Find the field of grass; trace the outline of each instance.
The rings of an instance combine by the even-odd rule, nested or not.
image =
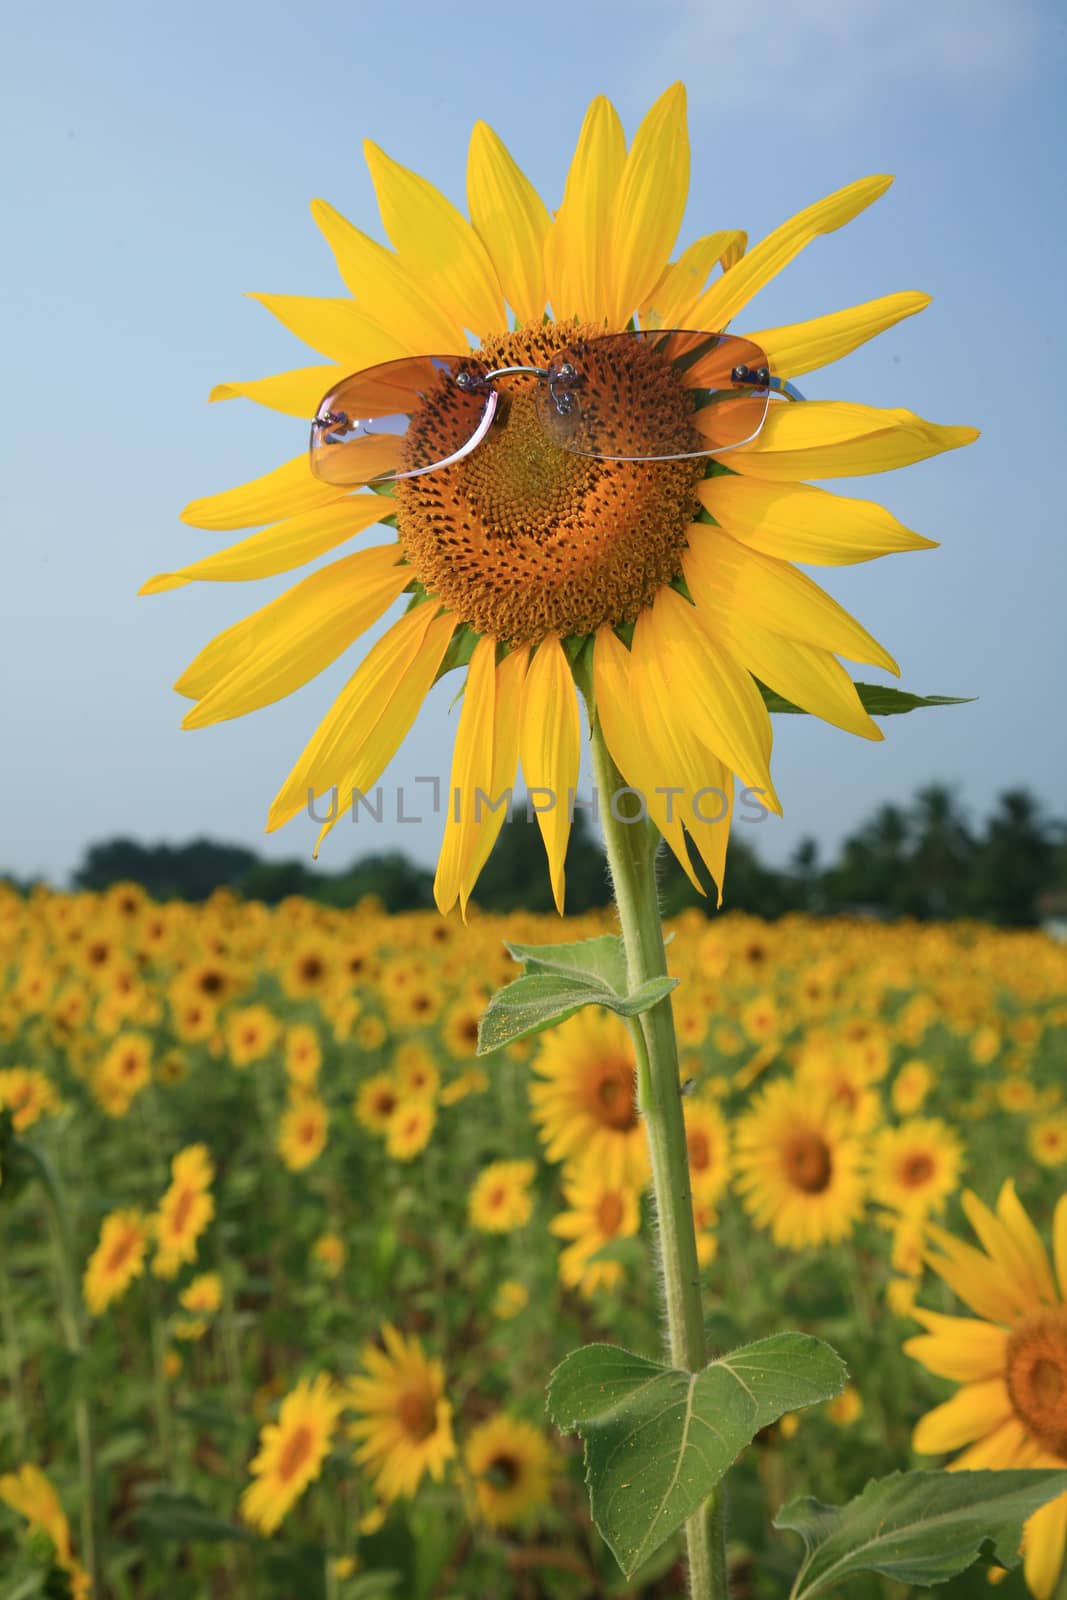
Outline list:
[[[87,1595],[90,1568],[107,1600],[387,1600],[557,1600],[682,1593],[677,1539],[627,1584],[590,1523],[578,1440],[555,1433],[544,1410],[547,1375],[575,1345],[599,1339],[658,1356],[662,1348],[644,1143],[627,1032],[617,1019],[586,1010],[552,1031],[477,1058],[477,1020],[491,991],[517,975],[503,940],[537,943],[604,933],[609,919],[473,918],[468,927],[427,914],[388,917],[369,904],[343,913],[292,900],[273,910],[220,896],[201,906],[152,903],[131,886],[100,895],[0,894],[0,1597]],[[872,1476],[948,1458],[913,1454],[916,1423],[956,1391],[902,1348],[921,1331],[914,1307],[971,1315],[923,1261],[935,1223],[974,1243],[960,1200],[968,1188],[992,1207],[1009,1179],[1046,1242],[1067,1169],[1067,949],[1036,933],[1003,933],[977,924],[899,925],[691,914],[676,922],[670,952],[710,1344],[718,1351],[788,1326],[825,1336],[849,1364],[850,1388],[829,1406],[787,1417],[759,1436],[731,1478],[731,1553],[736,1600],[783,1600],[799,1546],[770,1525],[777,1507],[802,1490],[840,1502]],[[873,1576],[846,1591],[862,1598],[909,1592]],[[977,1568],[950,1587],[960,1597],[987,1592]],[[997,1592],[1026,1594],[1017,1572]]]

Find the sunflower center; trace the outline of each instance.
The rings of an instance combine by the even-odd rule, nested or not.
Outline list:
[[[509,1489],[517,1484],[521,1476],[521,1469],[519,1463],[513,1456],[500,1452],[492,1458],[487,1465],[485,1476],[495,1487]]]
[[[702,1172],[707,1170],[711,1164],[711,1154],[709,1141],[706,1133],[700,1130],[692,1130],[687,1137],[687,1143],[690,1165],[694,1171]]]
[[[633,1070],[627,1061],[608,1061],[600,1064],[596,1073],[587,1086],[587,1103],[594,1118],[602,1125],[621,1131],[627,1131],[638,1125]]]
[[[832,1158],[826,1143],[817,1135],[809,1133],[796,1134],[786,1145],[783,1154],[785,1172],[790,1182],[806,1194],[820,1194],[828,1187],[832,1174]]]
[[[695,484],[705,471],[706,460],[613,461],[569,453],[547,436],[538,414],[540,379],[519,373],[496,381],[499,409],[487,436],[472,453],[448,469],[396,482],[399,539],[420,583],[474,630],[520,645],[548,635],[591,634],[602,624],[632,620],[678,572],[688,526],[696,513]],[[589,393],[598,396],[596,439],[606,449],[626,450],[627,417],[641,416],[640,436],[661,441],[665,454],[700,447],[691,420],[694,401],[667,358],[639,340],[584,343],[599,331],[590,326],[535,324],[486,340],[478,355],[493,369],[525,364],[545,369],[561,347],[579,350]],[[452,395],[428,393],[409,428],[410,449],[421,459],[452,452]]]
[[[933,1160],[927,1153],[917,1153],[907,1157],[901,1162],[898,1172],[900,1182],[907,1187],[918,1188],[928,1182],[935,1174],[935,1165]]]
[[[433,1434],[436,1424],[436,1408],[432,1396],[423,1390],[410,1390],[402,1394],[397,1404],[396,1415],[405,1432],[415,1441],[425,1440]]]
[[[1067,1461],[1067,1306],[1035,1312],[1017,1328],[1008,1343],[1006,1359],[1006,1381],[1010,1399],[1019,1420],[1052,1452]]]
[[[125,1266],[129,1258],[133,1254],[139,1239],[139,1232],[135,1229],[128,1229],[121,1234],[109,1253],[104,1264],[106,1273],[116,1273]]]
[[[305,1424],[296,1429],[288,1440],[279,1456],[276,1471],[277,1478],[283,1483],[289,1482],[307,1461],[312,1452],[314,1441],[312,1429]]]
[[[610,1237],[615,1235],[622,1221],[623,1215],[623,1205],[620,1196],[613,1192],[607,1192],[601,1198],[597,1207],[597,1221],[600,1229],[605,1235]]]

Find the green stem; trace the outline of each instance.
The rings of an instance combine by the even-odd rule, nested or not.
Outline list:
[[[21,1376],[22,1368],[22,1358],[10,1281],[0,1248],[0,1321],[5,1349],[12,1416],[12,1434],[20,1461],[25,1457],[27,1436],[25,1407],[23,1401]]]
[[[46,1156],[36,1148],[26,1145],[39,1175],[46,1200],[59,1288],[60,1316],[67,1351],[75,1358],[74,1415],[81,1492],[80,1523],[83,1564],[90,1577],[93,1594],[100,1594],[96,1537],[95,1472],[91,1417],[85,1393],[84,1346],[81,1322],[81,1306],[65,1200],[58,1176]]]
[[[173,1420],[165,1366],[166,1358],[166,1334],[162,1315],[154,1305],[149,1310],[151,1336],[154,1402],[160,1451],[166,1476],[178,1488],[182,1487],[176,1452]],[[155,1294],[154,1285],[149,1293]]]
[[[696,1373],[708,1364],[676,1038],[669,996],[640,1016],[632,1030],[636,1049],[639,1104],[649,1144],[671,1362],[679,1369]],[[591,742],[593,767],[606,848],[626,954],[630,990],[668,971],[657,895],[655,858],[660,836],[648,821],[622,821],[614,797],[626,787],[605,744],[594,715]],[[692,1600],[724,1600],[728,1593],[721,1489],[685,1524]]]

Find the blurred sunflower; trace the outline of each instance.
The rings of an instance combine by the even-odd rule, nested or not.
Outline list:
[[[325,1103],[312,1093],[291,1103],[281,1117],[277,1143],[278,1150],[286,1167],[291,1171],[302,1171],[320,1156],[326,1145],[329,1116]]]
[[[795,1250],[844,1239],[863,1213],[862,1146],[849,1125],[847,1112],[809,1082],[783,1080],[767,1086],[735,1125],[735,1182],[756,1225],[770,1230],[775,1243]]]
[[[899,1115],[909,1116],[920,1109],[933,1083],[933,1077],[930,1067],[923,1061],[916,1058],[903,1062],[893,1080],[890,1093],[893,1106]]]
[[[936,1118],[911,1118],[898,1126],[881,1129],[872,1139],[868,1172],[868,1185],[872,1199],[903,1215],[913,1215],[941,1209],[958,1186],[964,1161],[963,1145],[945,1122]]]
[[[1034,1159],[1040,1164],[1047,1167],[1055,1167],[1067,1163],[1067,1113],[1060,1112],[1034,1121],[1028,1131],[1027,1140],[1029,1149]]]
[[[73,1553],[69,1523],[52,1483],[38,1467],[27,1463],[14,1472],[5,1473],[0,1478],[0,1501],[25,1518],[31,1534],[38,1528],[45,1533],[53,1546],[56,1563],[67,1575],[71,1600],[90,1600],[92,1588],[89,1576]],[[42,1575],[43,1588],[33,1587],[40,1593],[56,1592],[46,1575]]]
[[[433,1101],[418,1097],[399,1104],[390,1118],[386,1132],[386,1151],[391,1158],[398,1161],[410,1161],[423,1150],[430,1141],[436,1121],[436,1110]]]
[[[440,1483],[448,1461],[456,1454],[451,1422],[451,1406],[444,1396],[444,1372],[440,1360],[426,1357],[417,1338],[404,1336],[388,1323],[380,1330],[385,1349],[368,1343],[362,1351],[363,1374],[348,1381],[348,1406],[358,1419],[349,1426],[350,1434],[361,1441],[355,1457],[373,1472],[376,1492],[386,1501],[413,1495],[425,1473]]]
[[[546,1081],[530,1084],[531,1112],[551,1162],[580,1156],[597,1166],[609,1182],[644,1185],[648,1177],[648,1151],[638,1111],[633,1046],[625,1026],[615,1015],[587,1008],[545,1034],[532,1064],[534,1073]]]
[[[129,1208],[110,1213],[103,1220],[97,1245],[86,1266],[83,1281],[83,1292],[87,1307],[93,1315],[99,1315],[111,1304],[123,1296],[134,1279],[142,1273],[148,1242],[148,1229],[146,1219],[140,1210]]]
[[[152,1221],[156,1244],[152,1267],[153,1275],[164,1278],[174,1278],[182,1264],[196,1260],[198,1240],[216,1213],[214,1200],[209,1191],[214,1177],[214,1164],[205,1145],[197,1144],[184,1148],[171,1161],[172,1180]]]
[[[316,1082],[322,1063],[322,1050],[317,1031],[309,1024],[295,1023],[285,1029],[285,1070],[291,1081],[308,1089]]]
[[[953,1470],[1067,1467],[1067,1194],[1058,1199],[1052,1229],[1055,1277],[1043,1242],[1009,1181],[1001,1189],[994,1213],[969,1190],[962,1195],[964,1211],[983,1248],[977,1249],[932,1225],[927,1232],[938,1249],[927,1257],[930,1266],[975,1314],[973,1318],[942,1315],[915,1305],[912,1314],[927,1331],[906,1341],[904,1350],[932,1372],[962,1385],[954,1397],[927,1414],[915,1428],[913,1444],[918,1453],[942,1455],[966,1447],[948,1466]],[[1065,1493],[1039,1510],[1025,1524],[1023,1539],[1024,1578],[1035,1600],[1050,1600],[1060,1579],[1067,1540],[1067,1497]]]
[[[11,1111],[15,1132],[21,1132],[33,1125],[40,1116],[59,1110],[59,1097],[53,1085],[44,1073],[37,1069],[20,1067],[0,1070],[0,1108]]]
[[[554,1456],[550,1442],[538,1428],[501,1412],[475,1427],[469,1436],[464,1449],[464,1462],[473,1482],[475,1497],[480,1515],[490,1527],[510,1527],[530,1521],[549,1500],[552,1479]]]
[[[694,1199],[709,1206],[719,1197],[729,1180],[731,1167],[729,1131],[724,1116],[717,1106],[706,1101],[690,1099],[685,1102],[685,1121],[691,1183]]]
[[[344,1400],[327,1375],[320,1374],[312,1381],[303,1378],[282,1402],[277,1423],[269,1423],[261,1430],[260,1447],[250,1466],[253,1479],[241,1495],[240,1508],[243,1519],[266,1535],[272,1534],[311,1482],[319,1477]]]
[[[587,1299],[601,1291],[614,1289],[622,1282],[624,1267],[618,1260],[592,1258],[616,1239],[636,1236],[640,1226],[640,1206],[638,1192],[625,1181],[614,1180],[602,1171],[600,1163],[590,1160],[566,1168],[563,1177],[563,1192],[567,1209],[556,1216],[549,1225],[552,1234],[573,1241],[561,1253],[559,1265],[560,1278],[565,1287],[577,1289]]]
[[[532,1210],[530,1187],[535,1175],[535,1164],[529,1160],[491,1162],[479,1175],[471,1189],[468,1202],[468,1212],[472,1226],[485,1233],[509,1233],[525,1225],[529,1220]]]
[[[242,1068],[262,1059],[271,1051],[281,1031],[281,1025],[267,1007],[260,1004],[230,1010],[225,1020],[224,1033],[229,1058],[235,1067]]]
[[[196,1275],[181,1292],[179,1296],[180,1303],[185,1310],[191,1313],[210,1314],[215,1312],[221,1307],[223,1294],[221,1276],[216,1272],[207,1272]]]
[[[399,1087],[391,1073],[377,1073],[366,1079],[360,1088],[353,1104],[353,1113],[357,1121],[369,1131],[381,1134],[386,1132],[400,1101]]]
[[[803,482],[892,470],[971,441],[975,430],[927,423],[910,412],[829,400],[774,405],[757,435],[721,462],[688,454],[702,424],[679,372],[637,339],[612,348],[604,381],[624,397],[623,424],[637,419],[684,445],[677,460],[574,456],[548,440],[535,419],[535,381],[528,372],[507,379],[499,422],[475,450],[442,471],[395,480],[392,494],[355,493],[313,475],[305,452],[253,482],[189,504],[183,520],[216,531],[262,528],[229,548],[148,581],[143,592],[162,592],[195,581],[243,581],[285,574],[344,545],[384,517],[395,519],[395,536],[321,568],[208,643],[175,685],[195,703],[183,725],[204,726],[270,705],[314,678],[408,594],[408,608],[371,649],[319,726],[269,809],[270,830],[301,814],[309,795],[337,791],[319,840],[375,784],[404,739],[436,677],[455,666],[467,667],[450,787],[499,795],[513,784],[520,757],[527,785],[563,795],[578,785],[580,726],[572,669],[580,656],[602,734],[626,782],[644,793],[654,823],[692,876],[681,818],[694,813],[663,798],[721,790],[722,814],[690,832],[721,887],[735,773],[779,809],[770,774],[771,726],[757,680],[832,724],[871,739],[880,738],[837,656],[897,671],[893,658],[793,562],[839,565],[930,545],[874,503],[839,496]],[[862,178],[807,207],[746,253],[746,235],[729,229],[700,237],[672,261],[690,179],[684,90],[676,83],[649,109],[628,150],[618,114],[603,96],[592,101],[554,218],[492,129],[476,123],[468,163],[469,222],[435,188],[367,142],[364,147],[390,247],[381,246],[320,199],[311,207],[348,292],[344,297],[254,296],[326,362],[213,390],[215,400],[238,396],[306,420],[347,375],[392,360],[444,351],[465,359],[470,331],[491,368],[545,367],[561,348],[630,326],[721,331],[809,242],[846,224],[889,188],[889,177]],[[833,362],[929,303],[914,292],[898,293],[816,319],[750,335],[775,374],[788,380]],[[502,825],[506,809],[448,808],[434,891],[440,909],[465,905]],[[458,390],[425,393],[411,423],[441,460]],[[539,815],[557,907],[562,908],[570,807],[557,805]]]

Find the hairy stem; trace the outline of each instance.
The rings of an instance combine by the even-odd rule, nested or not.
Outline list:
[[[670,1356],[673,1366],[691,1372],[700,1371],[708,1362],[675,1028],[670,996],[637,1018],[634,1028],[639,1102],[650,1152]],[[626,954],[630,990],[668,971],[656,886],[655,858],[660,836],[647,820],[624,820],[613,798],[625,787],[594,718],[592,737],[592,759],[608,859]],[[721,1489],[685,1524],[692,1600],[724,1600],[728,1593],[722,1496]]]

